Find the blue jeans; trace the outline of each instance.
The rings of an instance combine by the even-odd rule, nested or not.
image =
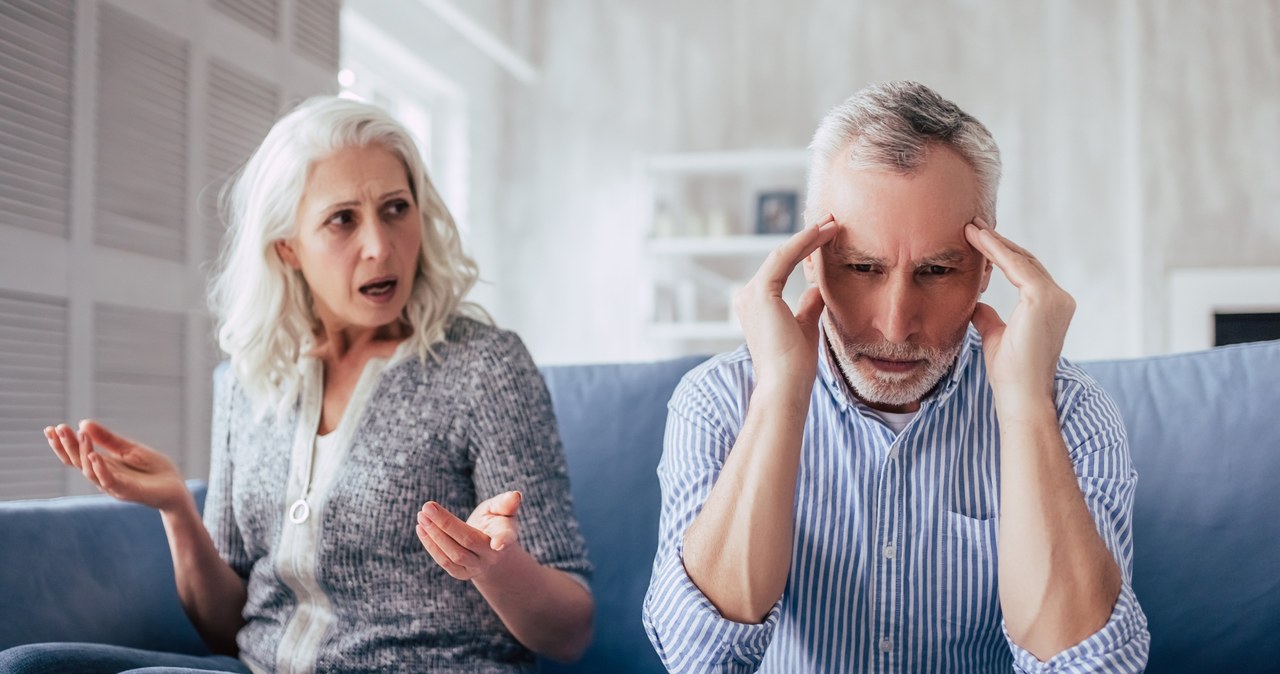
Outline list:
[[[242,662],[230,657],[219,655],[200,656],[144,650],[104,644],[80,643],[43,643],[18,646],[0,652],[0,674],[119,674],[123,672],[155,674],[191,674],[207,672],[231,672],[239,674],[252,674]]]

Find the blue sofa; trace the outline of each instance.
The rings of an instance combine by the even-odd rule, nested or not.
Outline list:
[[[1162,357],[1083,364],[1115,398],[1125,416],[1139,477],[1135,516],[1135,589],[1146,610],[1152,634],[1151,672],[1262,672],[1280,669],[1280,493],[1280,437],[1273,418],[1280,404],[1280,341]],[[593,584],[597,602],[596,640],[582,661],[571,667],[546,663],[545,672],[662,672],[641,627],[640,610],[656,540],[659,498],[655,469],[660,454],[667,399],[680,378],[699,358],[647,364],[566,366],[543,370],[556,407],[571,472],[576,509],[597,568]],[[27,642],[58,640],[93,641],[203,653],[202,644],[178,606],[163,532],[156,513],[99,496],[0,504],[0,648]]]

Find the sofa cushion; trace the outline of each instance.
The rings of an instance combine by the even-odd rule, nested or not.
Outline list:
[[[1134,589],[1147,614],[1152,640],[1149,672],[1274,672],[1280,657],[1280,531],[1280,490],[1280,433],[1276,426],[1280,397],[1280,341],[1219,348],[1211,351],[1131,360],[1085,363],[1081,364],[1111,394],[1123,414],[1139,479],[1135,499],[1134,530]]]

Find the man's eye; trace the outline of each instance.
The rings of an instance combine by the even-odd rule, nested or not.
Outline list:
[[[953,271],[953,269],[948,267],[937,265],[929,265],[924,268],[923,271],[926,275],[938,276],[945,275]]]
[[[860,263],[848,264],[849,269],[857,273],[870,273],[874,271],[874,266],[870,264]]]

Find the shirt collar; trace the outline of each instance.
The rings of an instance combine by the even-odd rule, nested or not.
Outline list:
[[[853,393],[838,365],[826,332],[825,320],[819,319],[819,377],[828,391],[838,404],[845,406],[852,405],[864,405]],[[952,395],[962,380],[976,353],[981,351],[981,339],[974,327],[970,324],[967,329],[955,362],[937,386],[924,398],[923,403],[944,401]]]

